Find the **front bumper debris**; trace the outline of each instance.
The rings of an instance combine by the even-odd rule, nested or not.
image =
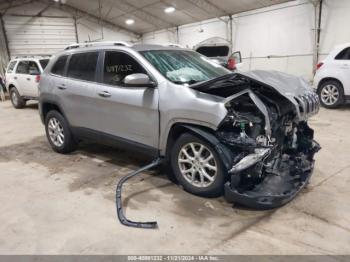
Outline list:
[[[300,152],[288,155],[288,153],[274,158],[268,164],[262,163],[265,161],[256,162],[255,166],[249,166],[246,170],[239,169],[237,172],[231,173],[230,181],[226,182],[224,189],[224,194],[227,201],[237,203],[250,208],[263,210],[264,209],[270,209],[280,207],[294,199],[299,192],[307,185],[312,175],[314,168],[314,154],[319,151],[321,147],[316,141],[312,141],[312,145],[307,152]],[[248,185],[244,180],[250,177],[258,168],[263,178],[259,183]],[[263,151],[259,151],[261,155],[267,156]]]
[[[276,175],[271,176],[266,178],[262,183],[256,186],[253,190],[249,191],[243,191],[239,192],[239,190],[231,187],[231,183],[229,182],[226,183],[224,188],[225,192],[225,197],[228,202],[232,202],[237,203],[250,208],[263,210],[276,208],[282,206],[287,203],[294,199],[299,192],[307,185],[312,174],[313,170],[309,170],[297,175],[284,174],[280,176]]]

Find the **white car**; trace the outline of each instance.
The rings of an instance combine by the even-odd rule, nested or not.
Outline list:
[[[350,43],[335,47],[325,60],[318,64],[316,74],[314,78],[314,87],[316,90],[322,105],[327,108],[334,108],[338,107],[346,102],[350,99]]]
[[[193,50],[209,58],[214,62],[221,65],[226,68],[233,71],[233,70],[240,69],[243,65],[242,61],[241,52],[237,51],[232,53],[231,49],[231,45],[229,41],[220,37],[213,37],[205,40],[199,43],[193,47]]]
[[[40,80],[40,76],[43,71],[50,60],[47,58],[18,58],[10,61],[7,68],[5,76],[5,82],[6,88],[10,95],[11,102],[15,108],[23,108],[28,100],[38,100],[39,95],[38,90],[38,85]]]

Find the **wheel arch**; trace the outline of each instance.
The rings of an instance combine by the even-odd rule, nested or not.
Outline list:
[[[45,100],[40,102],[40,114],[43,122],[43,124],[45,120],[48,113],[49,112],[53,110],[55,110],[62,114],[66,119],[68,121],[63,110],[62,109],[56,102],[49,100]]]
[[[331,77],[326,77],[321,80],[320,81],[318,84],[317,89],[317,93],[319,92],[321,87],[325,82],[330,81],[334,81],[338,82],[343,90],[344,92],[344,87],[342,81],[337,78]]]
[[[196,124],[180,123],[176,123],[172,125],[168,134],[165,152],[165,156],[168,161],[170,157],[171,150],[175,142],[182,134],[186,133],[190,133],[197,136],[202,139],[211,144],[219,155],[223,163],[226,168],[230,168],[232,165],[233,154],[231,150],[220,142],[218,138],[215,135],[215,130],[208,127]]]
[[[8,92],[10,92],[12,88],[16,88],[16,86],[12,83],[11,82],[8,86]]]

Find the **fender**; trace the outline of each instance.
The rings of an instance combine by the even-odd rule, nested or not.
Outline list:
[[[221,143],[218,138],[214,135],[202,129],[201,128],[186,124],[181,124],[179,125],[194,133],[212,145],[220,156],[223,163],[226,168],[229,169],[232,167],[233,163],[234,156],[231,150]]]
[[[61,113],[65,118],[68,122],[69,122],[64,111],[60,105],[57,101],[51,98],[49,97],[51,96],[41,95],[39,99],[39,112],[42,123],[44,124],[45,120],[44,118],[43,105],[44,104],[46,103],[51,104],[57,107]]]

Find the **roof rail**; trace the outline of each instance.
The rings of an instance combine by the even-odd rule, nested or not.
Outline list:
[[[166,43],[161,45],[171,47],[185,48],[185,47],[179,44],[175,43]]]
[[[67,46],[64,50],[68,50],[78,48],[84,47],[101,46],[115,45],[116,46],[126,46],[130,47],[131,45],[126,42],[122,41],[102,41],[100,42],[95,42],[77,43],[71,44]]]
[[[20,59],[27,58],[40,59],[49,58],[53,55],[48,55],[42,54],[44,55],[30,55],[16,56],[13,58],[11,59]]]

